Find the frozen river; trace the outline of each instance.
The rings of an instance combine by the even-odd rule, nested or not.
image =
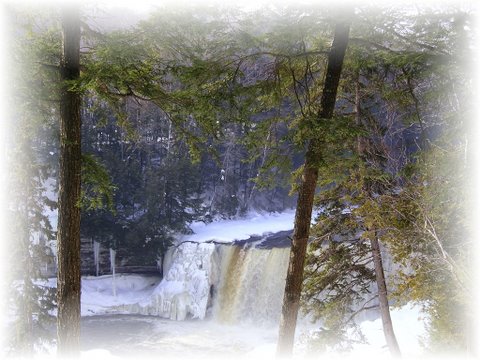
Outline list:
[[[115,358],[198,359],[230,359],[234,358],[263,359],[274,359],[277,335],[277,326],[270,327],[244,324],[239,325],[223,324],[213,320],[196,320],[174,321],[153,316],[131,315],[100,315],[82,317],[82,334],[81,343],[82,359],[99,358],[104,359]],[[420,308],[407,306],[392,311],[397,337],[405,357],[421,357],[422,349],[418,341],[425,331],[423,323],[419,318]],[[323,355],[329,358],[353,358],[385,359],[390,357],[386,348],[380,319],[362,322],[360,326],[367,340],[365,344],[355,343],[351,352],[340,354],[332,352]],[[307,338],[308,330],[316,327],[306,322],[301,322],[297,328],[294,358],[316,358],[321,354],[317,350],[309,353]]]

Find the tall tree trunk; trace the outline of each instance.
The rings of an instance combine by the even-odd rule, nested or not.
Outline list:
[[[80,30],[79,9],[75,5],[69,4],[62,9],[63,44],[63,54],[60,68],[62,85],[60,112],[60,157],[59,180],[59,212],[57,242],[58,252],[57,297],[58,306],[57,325],[57,349],[59,355],[66,356],[79,356],[80,325],[80,300],[81,288],[80,265],[80,211],[81,161],[81,133],[80,96],[77,92],[69,90],[70,85],[66,82],[78,79],[80,72],[79,60]]]
[[[293,236],[283,302],[277,347],[277,356],[290,356],[292,352],[303,279],[304,264],[308,239],[309,235],[313,202],[318,176],[318,164],[321,157],[321,139],[311,139],[308,144],[297,204]],[[321,101],[321,106],[318,121],[325,121],[332,118],[335,105],[336,96],[349,35],[350,23],[346,21],[336,24],[333,42],[328,58],[327,71]]]
[[[378,239],[375,230],[375,235],[370,239],[375,270],[376,280],[378,291],[378,295],[381,315],[384,335],[391,354],[396,357],[400,357],[401,353],[399,347],[393,328],[392,322],[390,314],[387,294],[387,290],[382,260]]]
[[[401,353],[399,347],[394,331],[389,309],[387,290],[382,260],[377,233],[376,231],[373,231],[373,236],[370,240],[377,286],[380,309],[384,335],[390,352],[393,356],[400,357]],[[361,110],[360,79],[360,75],[357,73],[357,80],[355,88],[355,117],[356,123],[359,127],[361,124]],[[365,161],[367,156],[366,149],[367,147],[365,138],[359,136],[357,142],[357,150],[360,157]],[[364,191],[371,193],[369,187],[365,185]]]

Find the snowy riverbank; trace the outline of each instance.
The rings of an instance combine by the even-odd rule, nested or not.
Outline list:
[[[134,356],[136,348],[141,349],[140,356],[153,355],[157,352],[168,358],[203,358],[209,354],[218,358],[236,355],[251,358],[274,358],[277,330],[275,326],[267,327],[252,326],[248,324],[226,324],[213,319],[201,320],[173,321],[153,316],[126,316],[128,308],[153,294],[159,279],[154,277],[145,277],[138,275],[121,275],[116,278],[117,294],[113,296],[111,276],[103,276],[99,278],[87,277],[83,279],[82,296],[82,315],[88,316],[85,326],[93,331],[99,327],[109,327],[112,336],[120,331],[125,337],[122,341],[119,337],[116,344],[113,337],[102,345],[100,339],[93,339],[90,334],[83,335],[88,346],[84,347],[83,358],[111,356],[115,357]],[[399,343],[406,357],[419,357],[423,353],[419,341],[425,334],[425,324],[418,306],[412,307],[408,305],[398,309],[392,309],[392,318]],[[351,352],[340,356],[358,356],[362,358],[369,356],[381,358],[389,357],[383,336],[381,320],[377,319],[373,321],[365,321],[359,324],[367,340],[366,344],[354,344]],[[296,341],[296,357],[300,358],[308,355],[308,335],[315,326],[305,321],[300,321]],[[329,358],[341,355],[329,351]],[[134,343],[129,343],[132,339],[136,339]]]

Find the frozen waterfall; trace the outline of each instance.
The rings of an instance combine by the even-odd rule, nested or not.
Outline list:
[[[289,254],[289,248],[261,249],[249,246],[223,245],[208,243],[197,243],[185,242],[169,249],[165,257],[163,267],[164,278],[148,298],[138,303],[118,309],[131,313],[160,316],[174,320],[184,320],[188,318],[204,319],[208,315],[221,322],[230,323],[245,321],[266,322],[277,321],[280,314]]]

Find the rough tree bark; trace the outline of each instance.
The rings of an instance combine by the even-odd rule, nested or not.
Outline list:
[[[308,144],[299,192],[295,217],[294,229],[282,309],[277,347],[277,356],[292,356],[294,337],[302,287],[304,266],[307,244],[309,235],[313,202],[318,176],[318,164],[321,157],[321,143],[319,139],[311,139]],[[343,64],[344,57],[348,42],[350,25],[348,21],[342,21],[336,25],[331,49],[329,53],[326,76],[321,101],[318,122],[325,121],[332,118],[335,105],[337,91]]]
[[[57,351],[60,356],[79,356],[80,324],[80,298],[81,288],[80,265],[80,211],[81,161],[81,122],[80,107],[81,99],[78,93],[70,90],[69,81],[73,81],[79,78],[80,70],[80,58],[79,54],[80,42],[80,23],[78,7],[70,3],[62,8],[63,50],[60,72],[62,84],[60,106],[60,156],[59,179],[59,210],[57,241],[58,255],[57,296],[58,307],[57,324]]]

